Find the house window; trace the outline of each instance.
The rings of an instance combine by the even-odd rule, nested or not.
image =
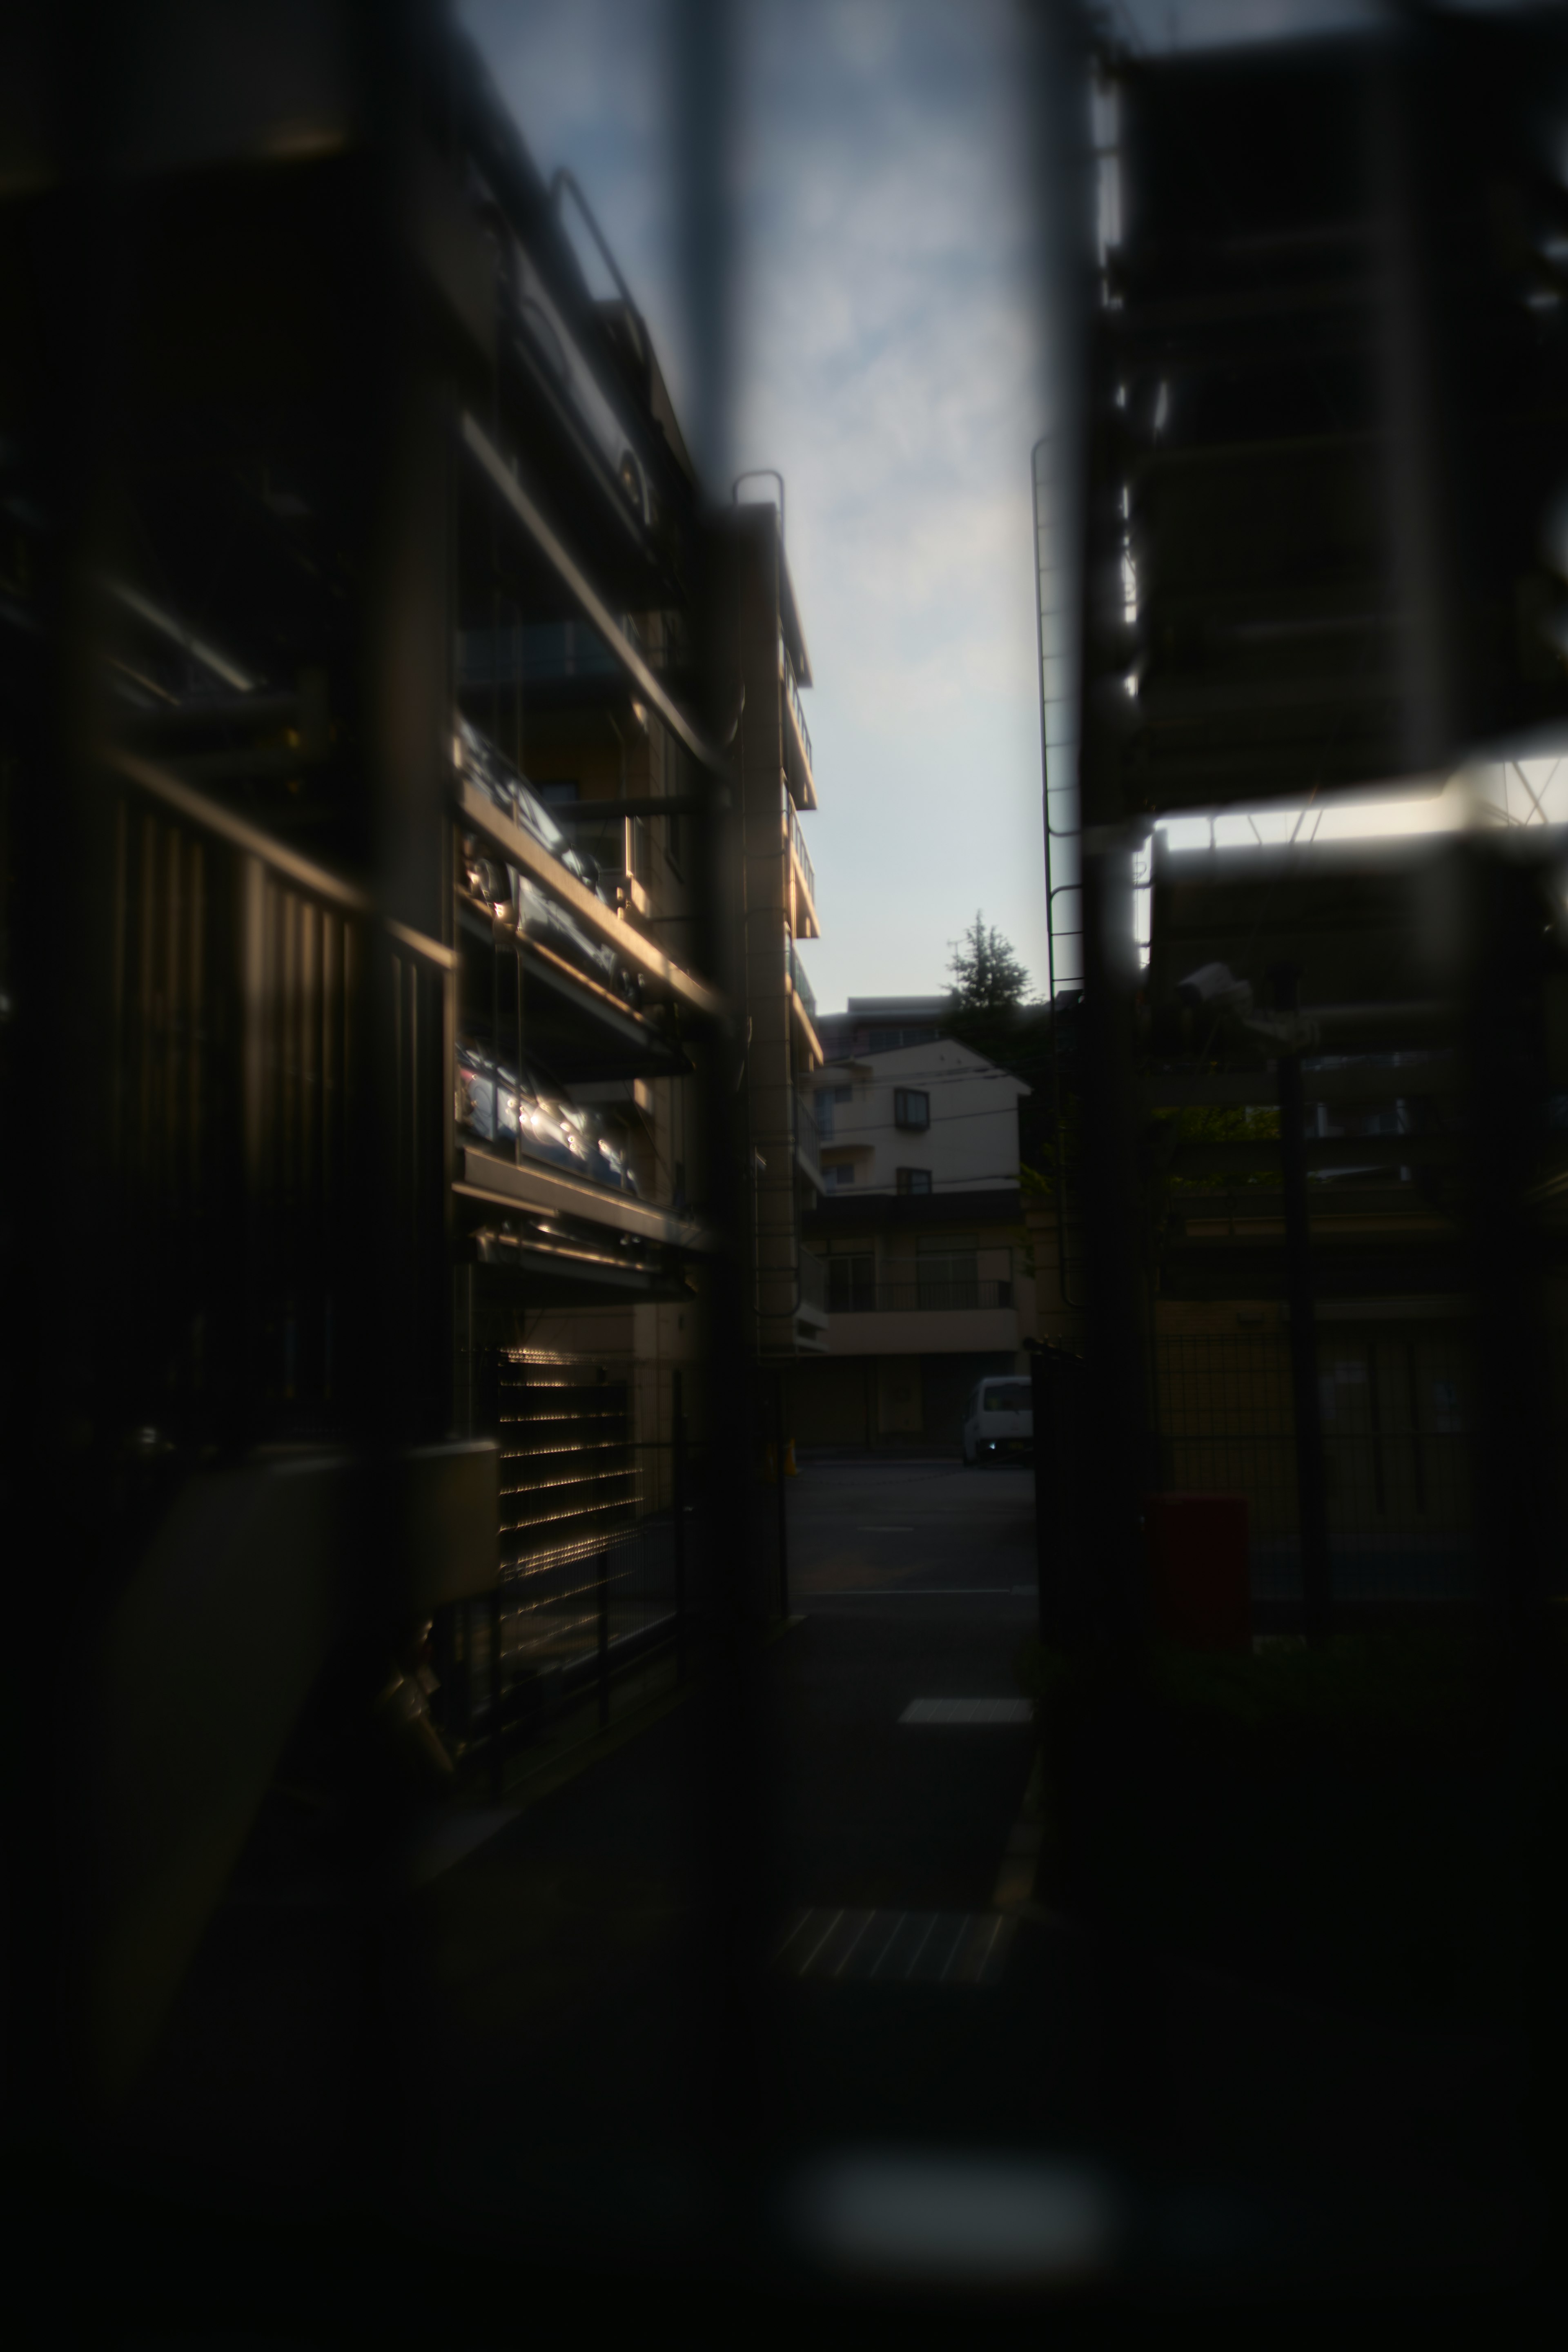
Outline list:
[[[870,1251],[832,1255],[827,1259],[827,1304],[829,1312],[858,1311],[868,1312],[875,1309],[875,1255]]]
[[[927,1092],[896,1087],[894,1095],[895,1127],[904,1130],[922,1132],[930,1128],[930,1097]]]
[[[896,1171],[896,1192],[902,1195],[929,1194],[932,1192],[932,1177],[931,1170],[921,1169],[898,1168]]]
[[[822,1173],[826,1186],[829,1188],[840,1188],[853,1184],[855,1181],[855,1171],[852,1164],[824,1166]]]

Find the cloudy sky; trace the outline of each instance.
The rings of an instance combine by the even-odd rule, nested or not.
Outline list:
[[[785,476],[787,541],[816,684],[806,698],[821,807],[807,822],[825,937],[805,954],[820,1003],[942,987],[949,943],[982,907],[1044,984],[1046,967],[1029,467],[1040,405],[1026,287],[1031,224],[1023,167],[1017,13],[1011,0],[798,0],[748,10],[742,49],[741,284],[734,466],[776,466]],[[644,310],[679,404],[687,370],[675,284],[662,0],[471,0],[463,12],[543,170],[567,163],[582,183]]]
[[[1045,422],[1030,286],[1035,224],[1026,152],[1025,10],[1007,0],[751,0],[741,13],[737,215],[742,260],[734,468],[776,466],[787,480],[787,541],[816,684],[807,698],[821,808],[808,822],[825,936],[805,952],[820,1003],[942,987],[949,945],[978,908],[1009,938],[1043,989],[1047,967],[1029,452]],[[462,9],[542,170],[569,165],[589,197],[647,319],[679,405],[689,383],[674,267],[666,0],[466,0]],[[1135,42],[1152,47],[1367,14],[1358,0],[1191,0],[1112,10]]]

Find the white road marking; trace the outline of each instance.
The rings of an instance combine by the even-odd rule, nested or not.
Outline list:
[[[827,1927],[797,1972],[805,1975],[827,1942],[844,1916],[843,1910],[835,1913]]]
[[[1026,1698],[920,1698],[910,1701],[899,1719],[901,1725],[1007,1725],[1031,1722],[1033,1715],[1032,1703]]]
[[[892,1930],[868,1973],[872,1979],[876,1976],[901,1930],[908,1915],[901,1911],[896,1917]]]
[[[784,1941],[774,1956],[775,1964],[782,1959],[795,1939],[816,1915],[811,1910],[805,1910],[799,1915]]]
[[[936,1915],[932,1915],[928,1921],[926,1929],[905,1973],[906,1979],[910,1978],[923,1950],[937,1923]]]
[[[957,1926],[957,1931],[946,1959],[943,1964],[938,1981],[945,1982],[953,1961],[970,1930],[972,1923],[968,1917],[961,1917]]]
[[[854,1953],[877,1914],[873,1911],[866,1913],[860,1927],[839,1959],[833,1972],[836,1977],[842,1974],[847,1962]]]
[[[1002,1916],[998,1916],[994,1927],[976,1976],[976,1982],[984,1982],[1003,1928],[1006,1923]]]
[[[799,1979],[812,1977],[847,1982],[897,1981],[951,1987],[995,1982],[1016,1927],[1013,1917],[991,1913],[952,1914],[811,1909],[799,1915],[774,1959],[778,1965],[805,1935],[812,1948],[792,1971]],[[912,1948],[904,1952],[907,1929]]]

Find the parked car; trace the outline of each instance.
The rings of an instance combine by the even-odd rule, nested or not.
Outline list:
[[[542,1087],[530,1073],[520,1075],[493,1060],[468,1041],[458,1040],[456,1056],[455,1115],[458,1128],[480,1144],[518,1143],[525,1155],[587,1181],[636,1195],[637,1186],[619,1134],[601,1112],[574,1104],[558,1092]]]
[[[963,1429],[963,1454],[965,1465],[974,1466],[983,1459],[1032,1453],[1034,1439],[1032,1381],[1027,1376],[991,1376],[979,1382],[970,1397]]]
[[[478,728],[459,714],[457,718],[454,744],[455,761],[459,772],[588,889],[599,893],[599,876],[596,863],[570,841],[537,793],[521,773]]]
[[[512,870],[513,891],[511,918],[520,935],[532,939],[591,977],[633,1009],[640,1009],[642,999],[640,977],[629,970],[608,943],[598,940],[565,908],[529,878]]]
[[[526,937],[531,937],[597,982],[634,1011],[642,1009],[642,980],[616,953],[610,943],[595,936],[565,906],[500,857],[492,847],[467,835],[462,845],[466,885],[472,896]],[[453,742],[458,771],[533,839],[569,874],[610,907],[616,906],[614,885],[603,877],[593,858],[572,845],[528,782],[470,722],[458,716]]]

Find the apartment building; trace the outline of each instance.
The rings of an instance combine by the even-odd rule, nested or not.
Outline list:
[[[743,864],[745,1031],[753,1284],[750,1305],[757,1355],[775,1364],[826,1349],[826,1308],[801,1234],[821,1189],[809,1099],[813,1076],[824,1059],[815,999],[797,943],[819,936],[816,877],[801,819],[817,806],[811,740],[800,696],[811,682],[810,663],[784,549],[781,511],[769,503],[733,506],[720,537],[725,601],[732,612],[743,698],[739,725],[740,855]]]
[[[99,1430],[61,1556],[86,1666],[115,1615],[83,1847],[98,1844],[79,1967],[107,2065],[127,2080],[142,2062],[301,1714],[333,1661],[433,1619],[441,1730],[496,1786],[538,1716],[686,1622],[684,1443],[700,1455],[729,1538],[744,1512],[747,1372],[725,1269],[767,1252],[757,1301],[795,1329],[793,1082],[821,1059],[794,949],[816,920],[799,814],[816,803],[800,690],[811,676],[774,516],[744,509],[714,525],[636,307],[595,299],[580,242],[604,244],[571,175],[541,173],[472,45],[444,18],[335,11],[333,37],[301,46],[290,11],[257,14],[253,41],[175,44],[156,100],[100,87],[106,124],[123,98],[125,207],[140,227],[89,343],[65,338],[59,305],[17,352],[11,600],[0,614],[8,902],[39,915],[6,943],[23,1102],[43,1100],[63,1034],[81,1040],[80,1098],[110,1106],[88,1186],[66,1178],[67,1224],[112,1232],[115,1245],[29,1294],[17,1321],[39,1460],[76,1428]],[[714,712],[699,595],[718,564],[741,635],[744,725]],[[18,317],[33,300],[33,185],[11,185],[4,278]],[[730,1144],[751,1081],[755,1103],[756,1214],[734,1214]],[[104,495],[79,535],[47,520],[77,509],[76,469],[112,414]],[[85,211],[58,248],[58,285],[88,285],[101,257]],[[97,949],[43,910],[58,869],[78,877]],[[776,1604],[762,1546],[742,1544],[758,1613]],[[184,1724],[183,1770],[168,1772],[166,1722]],[[746,968],[731,943],[751,891]]]
[[[822,1203],[805,1222],[808,1245],[819,1256],[827,1315],[827,1360],[798,1369],[790,1391],[797,1443],[957,1447],[964,1400],[980,1376],[1020,1368],[1023,1339],[1032,1332],[1032,1284],[1020,1203],[1017,1110],[1026,1085],[934,1028],[944,1000],[853,1000],[848,1014],[834,1016],[828,1034],[861,1033],[865,1049],[825,1064],[816,1081],[813,1108],[823,1180]],[[913,1033],[928,1032],[921,1043],[883,1045]]]
[[[824,1053],[830,1062],[935,1042],[952,1003],[949,996],[930,995],[848,999],[846,1012],[822,1015],[819,1026]]]

